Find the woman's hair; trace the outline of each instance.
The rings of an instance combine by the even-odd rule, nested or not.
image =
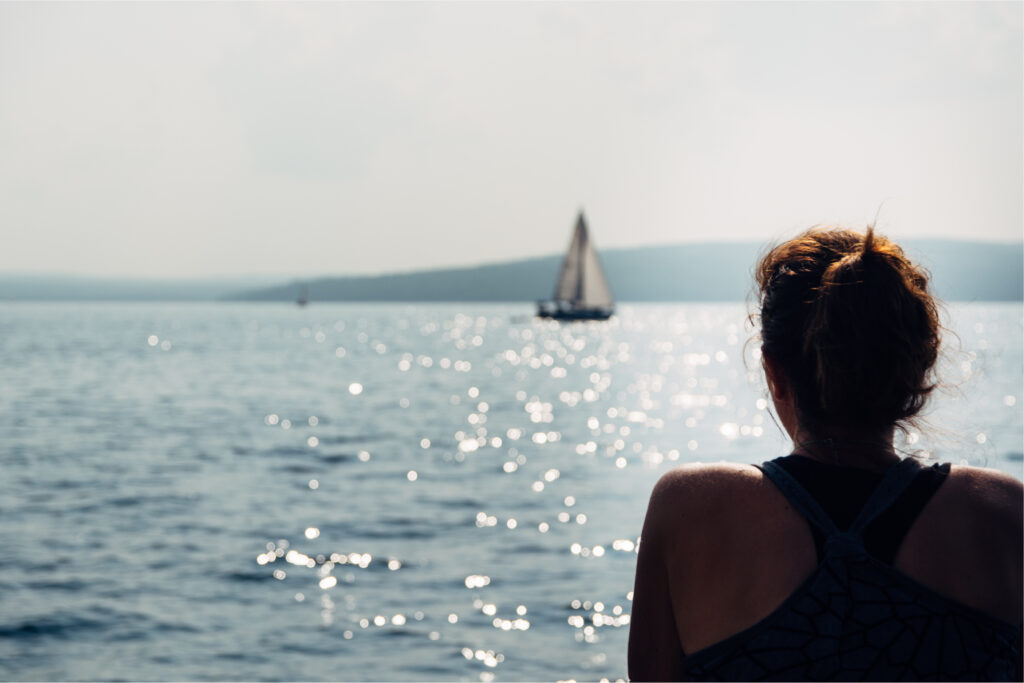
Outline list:
[[[758,263],[755,274],[759,297],[761,337],[764,352],[774,359],[792,385],[799,420],[812,431],[888,428],[911,419],[920,412],[936,383],[932,372],[941,346],[937,303],[928,290],[929,273],[909,260],[901,248],[869,227],[865,234],[843,229],[812,229],[771,249]]]

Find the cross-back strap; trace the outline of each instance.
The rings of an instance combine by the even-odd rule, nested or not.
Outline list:
[[[834,522],[805,488],[783,468],[774,462],[768,461],[757,466],[780,491],[793,506],[811,523],[818,528],[828,537],[840,532]]]
[[[846,533],[859,538],[868,524],[895,502],[906,489],[922,467],[913,458],[907,458],[889,468]],[[821,530],[827,539],[840,531],[833,521],[806,489],[782,467],[774,462],[768,461],[758,466],[794,507],[812,524]]]
[[[913,458],[906,458],[888,469],[882,480],[871,495],[850,527],[849,532],[859,537],[868,525],[895,502],[904,492],[923,467]]]

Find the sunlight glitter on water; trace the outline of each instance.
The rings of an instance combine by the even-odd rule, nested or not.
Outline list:
[[[516,556],[505,547],[515,538],[551,539],[530,552],[541,552],[553,566],[568,560],[614,568],[623,586],[629,586],[636,552],[644,492],[660,470],[698,451],[712,457],[737,449],[743,453],[765,435],[764,419],[769,403],[750,382],[757,374],[743,368],[737,351],[740,323],[725,323],[704,311],[694,319],[679,314],[660,321],[647,317],[625,317],[608,328],[538,324],[515,326],[498,319],[460,315],[408,327],[439,343],[432,350],[405,348],[394,339],[384,351],[367,339],[368,351],[392,355],[391,371],[400,375],[405,386],[470,372],[466,382],[450,384],[447,413],[459,428],[444,430],[445,417],[418,425],[406,444],[423,454],[412,469],[400,469],[409,481],[421,481],[428,471],[434,486],[460,486],[467,472],[475,472],[470,488],[482,486],[489,491],[476,511],[450,524],[479,530],[474,553],[487,573],[463,575],[459,582],[474,595],[471,611],[451,600],[422,611],[432,626],[421,635],[429,642],[443,643],[484,637],[476,628],[487,625],[504,639],[527,636],[538,630],[536,617],[528,619],[507,564]],[[627,600],[581,600],[562,622],[571,641],[586,648],[620,646],[630,618]],[[465,661],[485,667],[481,674],[500,675],[498,664],[524,664],[520,650],[509,640],[500,659],[494,642],[463,645]],[[632,523],[623,526],[604,509],[578,508],[580,502],[603,498],[624,500],[623,491],[640,489]],[[593,488],[598,471],[605,477],[629,476],[637,485]],[[377,628],[404,626],[382,612],[361,617]],[[394,446],[382,447],[377,467],[397,463]],[[504,488],[490,489],[487,470],[509,478]],[[618,650],[600,650],[597,662],[622,661]],[[708,343],[706,329],[724,329],[716,343]],[[343,341],[354,354],[362,347],[359,338]],[[554,625],[548,617],[539,630],[549,638]],[[373,378],[383,386],[389,383],[386,372]],[[565,535],[570,528],[585,533],[574,538]],[[373,600],[362,609],[372,611]]]
[[[86,368],[77,382],[74,375],[40,386],[52,359],[39,359],[28,371],[7,365],[12,381],[7,415],[22,414],[26,426],[8,425],[13,440],[3,499],[15,501],[45,521],[46,500],[68,500],[66,495],[24,501],[16,482],[67,480],[91,502],[50,519],[58,537],[70,519],[92,545],[105,537],[134,539],[123,548],[82,551],[82,557],[116,556],[119,566],[145,566],[131,584],[118,580],[126,572],[103,570],[125,597],[153,607],[153,624],[173,620],[189,629],[120,642],[115,658],[104,640],[76,654],[68,649],[74,638],[49,643],[64,658],[74,658],[85,678],[357,678],[379,670],[381,679],[612,680],[624,676],[630,601],[628,600],[647,496],[661,472],[696,458],[755,463],[780,453],[783,443],[769,416],[755,348],[744,347],[742,306],[624,306],[609,324],[548,324],[511,306],[313,306],[173,309],[180,325],[134,310],[95,329],[105,340],[121,324],[139,357],[126,355],[113,386],[85,350],[74,362]],[[968,310],[966,327],[958,327],[970,354],[950,360],[954,378],[969,361],[975,414],[956,401],[942,423],[974,414],[963,433],[962,455],[986,454],[991,464],[1020,469],[1020,351],[1006,346],[1020,328],[1020,314]],[[33,621],[32,605],[52,604],[29,590],[0,624],[10,628]],[[71,537],[62,570],[89,587]],[[18,453],[31,453],[36,464],[61,454],[60,471],[23,469]],[[950,457],[923,429],[908,447]],[[122,504],[153,534],[127,529]],[[51,425],[77,420],[90,428],[62,434]],[[67,385],[52,411],[37,398]],[[20,678],[53,679],[43,669],[18,669]],[[104,601],[86,588],[79,606],[84,610]],[[12,407],[28,400],[42,422]],[[47,547],[28,538],[34,556],[49,556]],[[180,572],[183,547],[196,571]],[[76,593],[68,593],[66,610],[74,614]],[[231,642],[234,650],[217,650],[210,643]],[[211,655],[175,659],[176,651]],[[984,339],[974,334],[974,323],[983,323]],[[26,564],[23,586],[35,580]]]
[[[583,387],[560,389],[551,400],[517,389],[514,396],[527,422],[515,423],[505,407],[493,415],[504,438],[488,435],[495,400],[483,400],[480,385],[471,383],[462,394],[473,400],[462,417],[472,430],[456,430],[453,443],[441,435],[418,435],[415,442],[422,450],[440,455],[440,462],[457,464],[505,449],[498,465],[501,474],[512,475],[528,464],[528,458],[513,445],[525,438],[531,449],[539,453],[562,442],[564,429],[529,429],[530,425],[555,424],[559,417],[556,404],[569,411],[611,396],[614,367],[631,364],[638,355],[633,343],[602,343],[586,335],[558,334],[558,328],[536,329],[509,329],[509,335],[527,341],[518,347],[504,349],[492,361],[492,374],[499,375],[503,368],[518,373],[517,380],[527,381],[526,371],[540,373],[550,380],[570,380],[569,368],[581,367]],[[683,355],[679,364],[663,361],[657,374],[641,376],[640,381],[628,383],[626,396],[634,398],[636,405],[623,404],[623,394],[617,394],[618,405],[604,409],[608,421],[604,424],[595,415],[584,416],[584,427],[591,438],[573,439],[570,452],[589,459],[602,452],[612,456],[611,467],[621,470],[634,460],[648,469],[679,458],[680,449],[662,448],[641,442],[665,426],[665,419],[657,414],[660,405],[673,405],[686,410],[700,409],[701,421],[707,409],[730,407],[728,395],[714,392],[719,380],[704,377],[701,383],[682,386],[703,387],[708,393],[679,392],[680,383],[666,378],[676,366],[685,376],[703,367],[730,362],[727,354],[721,350]],[[486,321],[458,316],[441,324],[419,326],[425,337],[446,329],[442,335],[458,351],[484,346]],[[441,354],[415,354],[405,351],[394,368],[400,373],[451,371],[472,367],[470,360]],[[498,529],[515,533],[524,528],[544,536],[551,531],[550,522],[542,519],[523,526],[513,507],[505,515],[480,510],[472,521],[477,529]],[[575,542],[564,545],[570,556],[600,561],[616,553],[635,554],[636,542],[620,537],[601,542]],[[491,618],[493,628],[505,632],[528,630],[522,614],[501,616],[495,603],[483,602],[474,609]],[[616,614],[591,616],[579,638],[591,645],[599,640],[597,629],[629,623],[620,606]],[[528,490],[545,496],[547,487],[560,485],[564,468],[547,466],[535,469]],[[731,441],[752,434],[750,425],[721,421],[720,433]],[[569,515],[561,511],[551,515],[550,520],[582,527],[590,521],[587,513],[582,511]],[[490,576],[472,574],[464,580],[466,587],[477,590],[490,586]],[[577,505],[577,495],[562,489],[555,501],[565,507]],[[408,472],[410,481],[420,478],[424,465]],[[459,624],[457,612],[446,612],[448,624]],[[448,404],[456,408],[463,403],[455,393]],[[671,354],[672,343],[660,342],[658,348]],[[661,397],[667,386],[675,391],[667,401]],[[435,447],[437,443],[452,443],[452,449]],[[440,641],[442,631],[430,631]],[[696,449],[696,440],[691,438],[689,448]],[[590,346],[593,352],[578,356]]]

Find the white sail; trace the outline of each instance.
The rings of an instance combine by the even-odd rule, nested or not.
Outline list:
[[[579,297],[582,259],[580,257],[582,247],[586,241],[586,226],[581,212],[577,221],[555,288],[553,299],[557,301],[576,301]]]
[[[604,308],[613,306],[612,295],[596,252],[591,243],[582,211],[578,217],[571,242],[562,266],[561,272],[555,288],[554,297],[556,301],[570,302],[574,308]]]
[[[583,276],[580,289],[582,296],[580,304],[587,308],[609,308],[613,306],[613,298],[596,251],[592,246],[588,237],[583,251],[582,272]]]

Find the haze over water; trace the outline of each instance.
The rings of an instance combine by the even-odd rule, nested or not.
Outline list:
[[[0,459],[0,678],[15,680],[523,680],[623,678],[636,546],[648,495],[658,476],[678,463],[716,460],[755,463],[784,453],[786,444],[771,419],[751,349],[742,305],[625,305],[608,324],[561,324],[536,321],[525,305],[343,305],[3,304],[0,310]],[[932,422],[944,429],[911,433],[907,449],[1001,469],[1022,478],[1022,306],[1018,304],[950,306],[960,346],[946,360],[945,377],[957,390],[936,395]]]
[[[444,2],[70,3],[2,2],[0,16],[0,224],[5,227],[0,272],[172,278],[264,275],[282,279],[462,267],[564,252],[576,209],[584,206],[601,249],[726,240],[763,242],[820,223],[861,227],[873,220],[894,239],[938,237],[1001,242],[1019,240],[1024,208],[1021,120],[1024,116],[1024,7],[1014,2],[846,2],[448,3]]]

